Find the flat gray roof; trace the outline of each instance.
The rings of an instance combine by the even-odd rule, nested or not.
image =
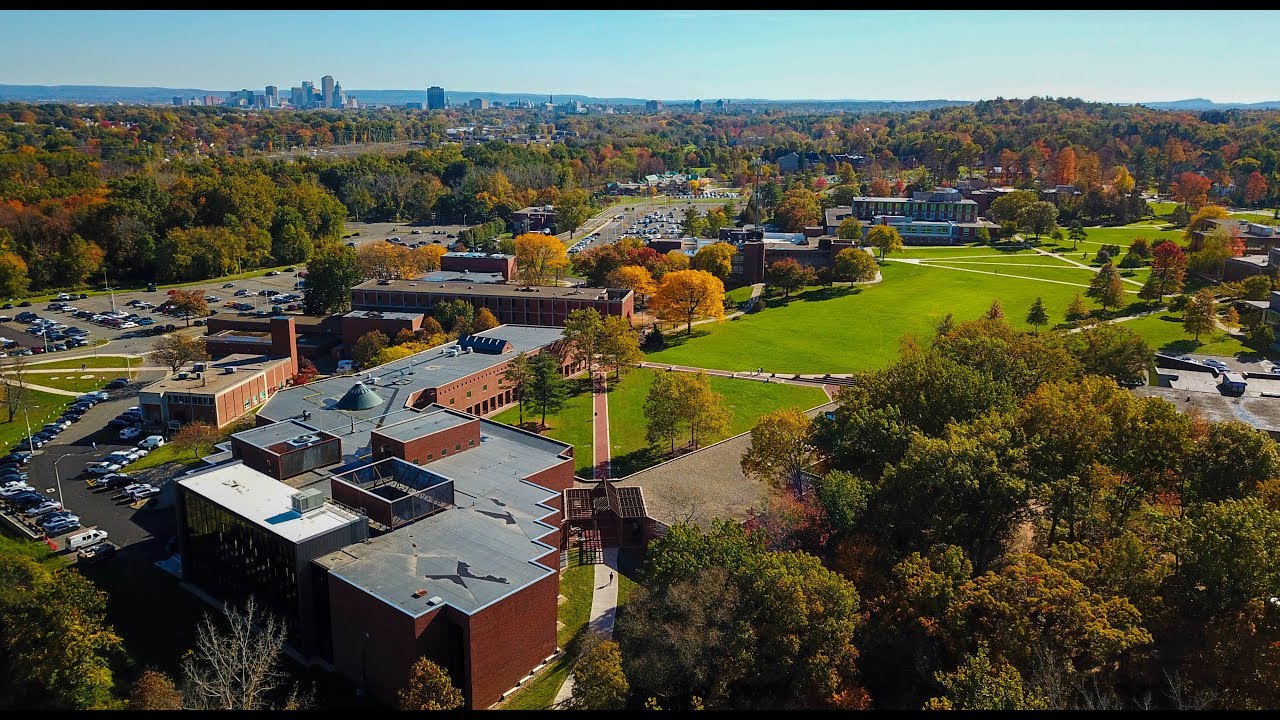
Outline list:
[[[434,410],[430,409],[439,407],[434,405],[429,408],[415,414],[415,416],[402,422],[383,426],[377,429],[378,434],[397,440],[407,441],[453,427],[459,426],[471,421],[472,416],[442,408]]]
[[[1135,394],[1144,397],[1158,397],[1173,403],[1180,412],[1194,411],[1208,420],[1218,422],[1239,421],[1273,435],[1280,435],[1280,399],[1248,396],[1231,397],[1215,392],[1199,392],[1192,390],[1168,387],[1142,386],[1132,390]]]
[[[364,522],[364,518],[327,504],[304,515],[293,510],[291,499],[299,490],[240,463],[236,462],[215,467],[203,472],[178,480],[179,484],[240,516],[293,543],[298,543],[355,522]]]
[[[452,282],[429,282],[422,280],[394,280],[387,284],[379,284],[379,281],[371,280],[357,285],[352,289],[369,291],[411,293],[422,293],[433,292],[452,295],[506,296],[537,298],[541,297],[570,298],[589,300],[594,300],[603,295],[611,300],[618,301],[631,294],[631,290],[619,289],[558,286],[540,286],[528,288],[515,285],[484,283],[477,283],[474,287]]]
[[[422,317],[423,313],[396,312],[388,311],[374,311],[356,310],[347,313],[343,317],[359,318],[364,319],[374,319],[413,320]]]
[[[297,437],[317,434],[317,429],[298,420],[289,419],[282,422],[273,423],[237,433],[235,437],[248,444],[264,449],[268,449],[275,445]]]
[[[355,375],[339,376],[277,391],[258,413],[259,417],[276,422],[299,417],[305,410],[311,414],[307,424],[340,437],[342,443],[343,459],[347,462],[370,456],[369,435],[373,428],[389,425],[413,418],[416,411],[405,406],[410,396],[424,389],[439,387],[490,368],[509,359],[516,353],[539,349],[564,337],[562,328],[537,326],[503,325],[477,335],[504,339],[512,344],[511,352],[498,355],[472,352],[450,357],[443,352],[454,342]],[[357,382],[369,376],[379,378],[371,387],[385,401],[376,407],[359,411],[338,409],[335,404]]]

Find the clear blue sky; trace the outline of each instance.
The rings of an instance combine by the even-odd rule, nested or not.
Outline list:
[[[0,11],[0,83],[185,87],[218,90],[293,86],[331,73],[347,89],[413,89],[438,84],[449,90],[582,94],[597,96],[659,98],[983,99],[996,97],[1071,96],[1103,101],[1154,101],[1204,97],[1225,103],[1280,99],[1272,58],[1280,32],[1280,12],[894,11],[654,11]]]

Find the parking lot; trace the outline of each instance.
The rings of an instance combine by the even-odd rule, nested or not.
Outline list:
[[[132,500],[119,490],[90,486],[85,469],[88,463],[96,461],[113,452],[136,448],[139,438],[122,442],[118,429],[107,429],[106,423],[136,403],[140,383],[136,382],[110,393],[111,398],[92,407],[76,422],[49,443],[39,448],[24,469],[29,475],[27,482],[36,492],[60,500],[64,508],[80,518],[80,528],[61,533],[52,538],[62,550],[69,536],[93,527],[108,531],[108,540],[121,548],[156,539],[157,560],[163,552],[163,546],[173,535],[171,488],[166,481],[171,472],[159,467],[131,473],[126,465],[121,471],[133,476],[133,482],[147,482],[161,488],[161,494],[142,500]]]
[[[34,312],[38,317],[88,331],[88,346],[66,350],[68,356],[90,354],[86,351],[137,352],[148,350],[151,343],[149,327],[168,325],[183,328],[187,323],[179,318],[157,312],[156,307],[137,308],[129,303],[144,302],[157,307],[169,298],[168,291],[161,288],[154,291],[145,290],[117,292],[113,295],[95,295],[82,299],[59,301],[71,306],[71,310],[48,309],[51,303],[34,303],[30,306],[0,310],[0,314],[12,319],[0,322],[0,336],[15,341],[23,347],[45,351],[45,338],[27,332],[30,323],[13,320],[20,312]],[[295,274],[306,270],[300,265],[294,272],[283,272],[271,277],[263,275],[232,281],[214,281],[188,287],[203,291],[205,296],[219,298],[209,302],[209,307],[220,315],[228,314],[237,315],[240,311],[225,307],[225,303],[233,301],[242,302],[250,307],[244,314],[272,314],[272,307],[280,303],[260,294],[264,290],[296,294],[300,305],[302,292],[294,286],[303,279]],[[148,326],[144,323],[136,327],[114,327],[92,322],[89,318],[77,317],[75,313],[102,314],[113,310],[113,299],[115,311],[137,315],[154,323]],[[131,347],[117,347],[116,341],[142,338],[143,342],[127,344]],[[114,343],[105,349],[92,343],[100,338]],[[236,291],[244,291],[245,297],[235,297]]]
[[[413,225],[401,223],[376,222],[372,223],[347,221],[344,242],[355,247],[370,242],[384,242],[393,237],[399,237],[406,245],[417,243],[450,245],[457,241],[457,234],[471,225]]]

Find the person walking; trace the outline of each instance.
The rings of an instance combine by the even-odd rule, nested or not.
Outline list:
[[[609,574],[609,579],[607,585],[611,585],[614,578],[614,575],[612,571]]]

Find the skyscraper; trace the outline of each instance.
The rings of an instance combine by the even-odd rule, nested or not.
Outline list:
[[[341,86],[340,82],[335,82],[332,95],[329,99],[329,107],[341,109],[345,106],[346,98]]]
[[[295,109],[304,108],[306,107],[306,98],[308,97],[303,87],[293,86],[290,90],[290,103]]]
[[[309,81],[304,81],[302,84],[301,103],[296,105],[300,108],[309,108],[313,106],[315,92],[313,83]]]
[[[335,87],[335,81],[332,75],[326,75],[321,78],[321,87],[322,107],[332,107]]]
[[[702,100],[698,99],[693,102],[693,112],[702,112],[702,107],[703,105]]]
[[[432,86],[427,89],[427,110],[440,110],[444,109],[446,105],[445,98],[445,92],[444,88],[437,86]]]
[[[277,86],[266,86],[264,94],[266,98],[266,106],[272,108],[279,107],[279,99]]]

